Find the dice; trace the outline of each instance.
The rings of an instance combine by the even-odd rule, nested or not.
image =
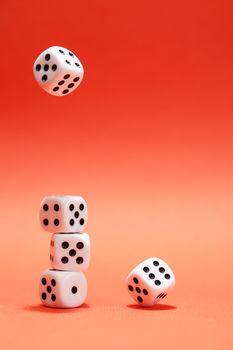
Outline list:
[[[82,197],[78,196],[48,196],[43,199],[40,208],[40,222],[45,231],[56,233],[67,233],[71,232],[78,233],[83,232],[87,222],[88,213],[86,201]]]
[[[83,271],[87,269],[89,265],[90,257],[90,240],[89,235],[85,233],[80,234],[70,233],[72,234],[65,233],[67,234],[54,234],[52,237],[50,247],[50,257],[51,265],[53,269],[72,271]]]
[[[47,269],[42,274],[40,279],[39,288],[39,293],[41,301],[45,306],[57,308],[68,308],[77,307],[83,304],[86,298],[87,294],[87,282],[85,276],[82,272],[64,271],[59,271]]]
[[[74,53],[67,49],[63,47],[57,46],[52,46],[47,49],[40,54],[36,60],[33,66],[33,71],[35,78],[38,83],[44,90],[53,95],[58,96],[64,96],[69,94],[76,89],[83,79],[84,71],[83,67],[80,61]]]
[[[152,258],[147,259],[134,268],[129,274],[126,281],[127,288],[132,298],[140,305],[148,307],[152,306],[156,304],[168,294],[175,284],[175,277],[173,272],[171,268],[161,259],[154,257],[150,257]]]

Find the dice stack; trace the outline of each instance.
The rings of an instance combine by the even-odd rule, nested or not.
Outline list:
[[[83,271],[88,268],[90,259],[90,242],[89,235],[83,232],[86,225],[88,216],[87,205],[84,199],[79,196],[48,196],[43,199],[40,208],[40,222],[45,231],[53,233],[50,244],[50,258],[51,268],[44,271],[41,276],[39,286],[39,292],[42,303],[48,307],[63,308],[68,308],[77,307],[84,303],[87,295],[87,282]]]

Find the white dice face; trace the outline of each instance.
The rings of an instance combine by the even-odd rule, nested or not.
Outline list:
[[[43,199],[40,208],[40,222],[42,226],[45,230],[49,232],[62,233],[70,232],[79,233],[83,231],[86,225],[88,216],[87,205],[85,201],[82,197],[78,196],[48,196]]]
[[[68,308],[77,307],[83,304],[86,298],[87,294],[87,282],[85,276],[82,272],[59,271],[47,269],[43,272],[40,279],[39,288],[39,293],[41,301],[43,304],[49,307],[62,308]]]
[[[69,94],[76,89],[83,79],[84,71],[83,67],[80,61],[74,53],[67,49],[63,47],[58,46],[54,46],[47,49],[39,55],[35,62],[33,66],[33,71],[35,78],[40,86],[49,93],[56,96],[64,96]]]
[[[75,271],[83,271],[87,269],[89,265],[90,257],[90,240],[89,235],[85,233],[79,234],[73,233],[69,234],[54,234],[52,237],[50,247],[50,259],[52,268],[60,270]]]
[[[138,303],[143,306],[152,306],[156,304],[168,294],[175,284],[175,277],[173,272],[171,268],[161,259],[154,257],[147,259],[134,268],[129,274],[126,280],[126,284],[129,292],[132,298]]]

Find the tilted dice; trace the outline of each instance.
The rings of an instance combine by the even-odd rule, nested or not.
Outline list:
[[[33,66],[33,72],[36,80],[41,87],[49,93],[56,96],[64,96],[69,94],[76,89],[83,79],[84,71],[83,67],[80,61],[74,53],[67,49],[63,47],[59,46],[50,47],[41,53],[36,60]]]
[[[171,268],[161,259],[154,257],[147,259],[134,268],[129,274],[126,280],[126,284],[129,292],[132,298],[138,303],[143,306],[152,306],[156,304],[168,294],[175,284],[175,276]]]

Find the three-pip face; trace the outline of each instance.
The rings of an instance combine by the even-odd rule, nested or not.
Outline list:
[[[85,201],[82,197],[78,196],[46,196],[42,201],[40,208],[40,222],[45,231],[56,233],[73,233],[71,232],[79,233],[83,232],[87,222],[88,214],[87,205]]]

